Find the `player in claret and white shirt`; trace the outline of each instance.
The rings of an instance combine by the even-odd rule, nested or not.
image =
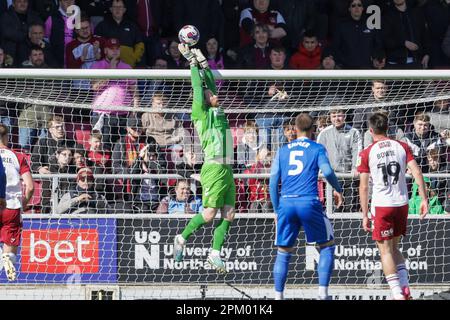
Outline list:
[[[405,266],[405,260],[398,247],[401,235],[406,235],[408,210],[408,194],[405,175],[408,167],[419,186],[419,193],[422,200],[420,207],[420,219],[424,218],[428,211],[428,200],[422,173],[407,144],[387,138],[388,120],[386,114],[376,113],[369,118],[369,130],[374,142],[360,153],[358,161],[358,170],[360,174],[360,185],[359,189],[361,206],[363,215],[363,229],[368,232],[372,231],[372,237],[377,243],[380,253],[383,270],[395,300],[406,300],[411,298],[408,280],[408,272]],[[369,175],[372,179],[373,186],[371,206],[372,229],[368,216],[368,197]]]
[[[10,282],[16,280],[16,271],[15,266],[17,250],[20,243],[21,237],[22,222],[21,215],[22,208],[26,207],[34,192],[33,181],[29,166],[24,155],[11,150],[7,147],[8,141],[8,128],[0,123],[0,154],[6,175],[6,190],[5,194],[6,202],[6,207],[0,214],[0,243],[3,243],[2,262],[6,272],[7,278]],[[21,177],[25,185],[25,196],[22,195],[22,186]]]

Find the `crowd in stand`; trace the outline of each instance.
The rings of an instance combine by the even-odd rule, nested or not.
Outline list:
[[[450,3],[446,0],[223,0],[99,0],[95,1],[57,0],[0,0],[1,66],[28,67],[91,68],[93,63],[103,59],[105,43],[110,38],[117,39],[121,49],[120,57],[122,62],[133,68],[144,68],[153,66],[158,59],[165,60],[168,68],[188,68],[186,62],[176,48],[178,31],[183,25],[192,24],[198,28],[201,36],[199,45],[207,54],[213,69],[234,68],[265,69],[270,68],[268,57],[272,48],[283,47],[287,57],[285,67],[293,69],[312,69],[334,67],[346,69],[419,68],[448,68],[450,64]],[[81,25],[74,29],[68,8],[77,4],[81,10]],[[32,49],[41,47],[45,65],[37,62]],[[372,4],[381,9],[381,16],[366,11]]]
[[[0,67],[95,69],[130,69],[134,68],[177,69],[190,67],[178,50],[177,32],[183,25],[193,24],[201,31],[199,46],[206,54],[212,69],[403,69],[450,68],[450,1],[446,0],[221,0],[115,0],[109,1],[41,0],[0,0]],[[186,114],[166,114],[157,111],[168,106],[168,95],[189,99],[189,86],[177,86],[157,80],[73,80],[70,88],[92,103],[92,110],[84,110],[76,116],[66,110],[41,105],[1,102],[0,122],[17,129],[15,147],[31,155],[31,168],[34,174],[76,174],[76,179],[59,178],[56,189],[47,178],[41,181],[41,198],[34,208],[39,212],[74,213],[92,212],[99,213],[125,212],[144,213],[194,213],[202,210],[200,185],[197,178],[203,159],[198,139]],[[447,172],[447,147],[450,141],[449,100],[443,99],[429,105],[347,110],[330,108],[329,112],[311,112],[316,119],[317,140],[326,147],[334,170],[339,173],[354,173],[359,152],[372,141],[365,125],[371,112],[387,112],[395,120],[390,127],[391,137],[408,142],[424,172]],[[234,173],[260,174],[269,172],[272,157],[280,146],[295,139],[294,114],[274,113],[245,114],[245,121],[233,127],[235,154]],[[275,108],[289,99],[296,85],[286,80],[281,84],[276,82],[261,86],[248,82],[245,92],[236,92],[243,104]],[[239,212],[272,212],[266,179],[237,179]],[[429,178],[430,199],[436,199],[435,213],[450,212],[446,179]],[[346,192],[344,212],[358,212],[357,180],[342,180]],[[373,81],[368,103],[383,102],[391,89],[389,82]],[[152,178],[139,179],[113,178],[118,174],[179,174],[184,179]],[[80,25],[72,30],[68,8],[75,4],[81,8]],[[67,125],[88,127],[89,135],[83,139],[67,133]],[[374,17],[365,12],[370,5],[377,5],[381,10],[380,28],[372,27]],[[134,113],[108,108],[112,106],[151,107],[154,112]],[[416,213],[417,190],[411,185],[411,214]],[[112,174],[111,178],[93,178],[98,174]],[[218,87],[227,85],[221,80]]]

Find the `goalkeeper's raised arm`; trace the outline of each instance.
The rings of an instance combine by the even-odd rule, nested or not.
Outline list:
[[[192,49],[193,54],[195,55],[198,62],[201,67],[204,71],[205,78],[205,82],[207,87],[216,98],[217,98],[217,90],[214,77],[207,60],[202,53],[200,49]]]
[[[208,62],[202,53],[199,49],[191,49],[185,44],[179,44],[179,50],[182,54],[190,63],[191,77],[193,92],[192,119],[200,119],[209,108],[210,107],[219,107],[219,100],[217,94],[217,90],[214,77],[211,70],[210,70]],[[198,63],[204,71],[205,81],[207,89],[204,89],[202,85],[202,80],[198,66]]]

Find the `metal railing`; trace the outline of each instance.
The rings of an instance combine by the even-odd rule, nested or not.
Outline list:
[[[187,179],[178,174],[95,174],[94,179]],[[57,188],[59,184],[59,179],[76,179],[77,174],[34,174],[33,177],[36,180],[51,180],[52,212],[56,212],[56,206],[59,200],[58,195]],[[360,212],[352,212],[334,213],[333,206],[333,189],[330,184],[326,181],[325,194],[325,204],[327,216],[336,218],[360,218]],[[65,214],[61,215],[51,214],[52,217],[60,216],[62,217],[81,218],[107,216],[112,218],[114,217],[118,218],[123,217],[144,218],[151,217],[155,218],[159,217],[178,218],[186,216],[191,217],[190,215],[178,215],[136,214],[112,214],[102,215],[98,214],[92,215],[85,214],[73,215]],[[266,179],[270,179],[270,174],[234,174],[234,179],[252,179],[250,178]],[[275,217],[275,214],[245,213],[237,216],[249,218],[259,218],[264,217],[268,218]],[[433,178],[450,178],[450,173],[429,173],[423,176]],[[359,177],[349,173],[335,173],[339,179],[359,179]],[[40,218],[49,217],[49,214],[28,214],[23,217]],[[435,219],[449,219],[450,215],[429,215],[428,218]],[[191,176],[191,180],[195,180],[199,181],[199,174]],[[412,175],[406,175],[406,179],[412,179]],[[418,216],[413,215],[409,218],[418,218]],[[320,178],[324,178],[320,174]]]

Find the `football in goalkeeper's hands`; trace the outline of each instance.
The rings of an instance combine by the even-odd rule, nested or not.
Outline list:
[[[180,41],[180,43],[186,44],[190,47],[196,45],[200,37],[200,34],[198,30],[195,26],[191,25],[187,25],[180,29],[178,36]]]

